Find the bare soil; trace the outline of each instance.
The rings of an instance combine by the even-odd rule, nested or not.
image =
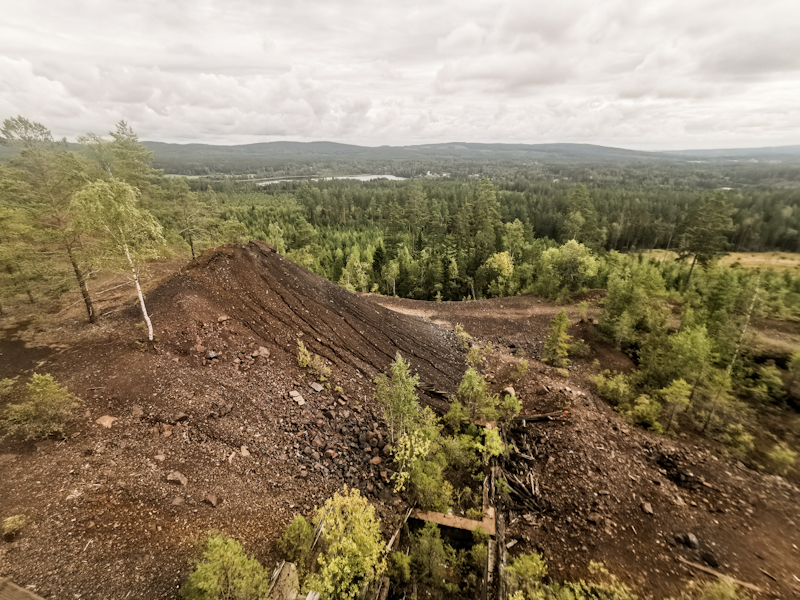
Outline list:
[[[356,486],[373,501],[388,533],[406,505],[386,484],[388,435],[373,397],[375,376],[386,368],[398,351],[411,362],[428,390],[421,399],[441,412],[448,404],[441,392],[453,392],[466,366],[453,326],[458,322],[479,341],[497,346],[484,369],[496,391],[513,384],[527,414],[566,410],[563,419],[522,424],[508,434],[524,458],[513,454],[504,468],[520,475],[533,469],[542,489],[537,510],[509,503],[509,538],[518,540],[511,554],[539,550],[547,556],[554,579],[584,577],[589,560],[601,560],[645,598],[675,596],[696,573],[676,560],[680,557],[700,562],[788,599],[800,595],[800,489],[781,478],[762,475],[726,460],[705,440],[664,438],[631,427],[595,395],[589,377],[599,369],[630,370],[632,362],[600,338],[591,322],[580,322],[576,306],[566,307],[574,324],[569,332],[590,344],[589,355],[574,362],[567,379],[538,361],[550,319],[562,308],[529,296],[476,302],[432,303],[351,294],[282,258],[264,243],[212,249],[149,292],[147,299],[157,335],[153,344],[144,340],[138,310],[124,293],[97,328],[81,324],[79,305],[59,316],[60,322],[42,331],[18,322],[7,322],[0,343],[0,377],[17,376],[21,384],[34,371],[51,373],[84,401],[67,437],[35,443],[6,438],[0,442],[0,518],[23,512],[32,524],[16,539],[0,543],[0,574],[48,598],[176,598],[204,533],[213,529],[241,540],[247,550],[269,566],[277,559],[275,542],[295,513],[308,514],[342,485]],[[313,378],[296,365],[298,339],[331,366],[330,388],[312,391]],[[690,532],[700,541],[696,550],[677,540]],[[600,293],[590,296],[590,319],[597,315]],[[521,379],[516,366],[524,355],[531,363]],[[108,429],[95,421],[106,414],[118,418]],[[185,485],[167,478],[175,470],[187,478]],[[20,385],[1,407],[19,398]],[[302,393],[302,407],[288,392]]]

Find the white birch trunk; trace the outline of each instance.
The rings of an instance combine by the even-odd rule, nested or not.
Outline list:
[[[145,320],[148,330],[148,340],[153,341],[153,330],[151,321],[147,312],[139,280],[137,271],[130,256],[130,255],[127,245],[124,245],[125,254],[131,268],[144,320]]]

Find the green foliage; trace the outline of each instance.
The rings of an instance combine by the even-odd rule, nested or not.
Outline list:
[[[658,421],[662,411],[662,406],[656,400],[645,394],[643,394],[636,398],[631,409],[623,413],[631,418],[633,422],[658,433],[662,433],[663,429]]]
[[[389,425],[393,440],[414,428],[420,417],[420,410],[417,400],[416,388],[420,377],[411,374],[409,365],[398,352],[394,361],[390,366],[391,378],[382,373],[376,380],[376,398],[384,410],[384,418]]]
[[[3,520],[2,531],[5,538],[14,538],[20,534],[28,524],[27,518],[24,515],[18,514],[17,515],[13,515]]]
[[[614,406],[624,406],[629,404],[634,393],[627,378],[626,374],[620,373],[613,374],[607,370],[594,378],[598,394],[602,397],[610,402]]]
[[[357,598],[363,585],[376,579],[386,570],[386,562],[383,556],[385,545],[382,539],[379,522],[376,518],[374,507],[355,489],[349,490],[345,487],[343,494],[336,493],[318,510],[312,522],[321,529],[320,543],[323,549],[318,558],[319,571],[308,576],[303,587],[319,592],[322,598],[333,600],[351,600]]]
[[[676,412],[684,410],[689,404],[689,399],[691,392],[691,387],[687,382],[682,379],[676,379],[669,386],[659,390],[658,395],[662,402],[669,412],[669,418],[666,427],[666,431],[670,431]]]
[[[487,463],[491,458],[500,456],[506,452],[506,448],[502,441],[498,432],[496,429],[484,429],[483,432],[484,441],[480,448],[484,456],[484,462]]]
[[[238,541],[215,534],[209,534],[201,559],[181,589],[181,596],[189,600],[266,600],[270,581],[270,573],[256,560],[247,556],[242,546]]]
[[[578,311],[581,321],[588,321],[588,314],[589,304],[587,301],[583,301],[578,304]]]
[[[744,429],[744,426],[740,424],[732,424],[727,426],[721,436],[721,440],[726,446],[724,453],[729,456],[737,459],[741,459],[752,451],[754,447],[754,437]]]
[[[768,454],[772,469],[777,473],[784,475],[793,467],[796,461],[798,453],[790,448],[787,444],[779,441]]]
[[[528,370],[529,363],[526,359],[520,359],[517,365],[517,375],[518,379],[522,379],[526,374]]]
[[[796,349],[791,355],[787,366],[793,380],[800,374],[800,349]]]
[[[522,406],[516,396],[510,394],[505,396],[500,406],[500,416],[503,421],[510,421],[520,414]]]
[[[310,353],[301,340],[298,340],[298,365],[302,368],[308,368],[309,372],[320,382],[325,382],[331,374],[331,370],[324,358],[316,354]]]
[[[547,566],[541,554],[535,553],[525,554],[516,557],[512,563],[507,566],[505,571],[510,591],[513,593],[520,592],[527,598],[534,598],[534,593],[540,589],[543,581],[547,574]]]
[[[297,359],[298,365],[302,368],[308,368],[311,364],[311,353],[307,349],[301,340],[297,340],[298,348],[298,355]]]
[[[537,286],[539,292],[551,299],[555,299],[564,289],[567,293],[579,290],[588,279],[596,275],[598,271],[598,262],[589,249],[573,239],[569,241],[559,248],[550,248],[542,253],[539,266],[540,274]]]
[[[469,413],[457,399],[451,403],[450,408],[443,418],[444,423],[455,433],[460,431],[463,425],[469,422]]]
[[[566,311],[563,308],[551,322],[548,331],[548,336],[545,342],[542,360],[558,367],[563,367],[569,364],[568,356],[571,338],[566,332],[570,324]]]
[[[301,571],[306,567],[308,555],[314,536],[314,530],[311,524],[301,515],[296,515],[293,520],[287,527],[282,538],[277,542],[282,555],[287,561],[295,563]]]
[[[34,374],[31,381],[27,386],[28,400],[22,403],[9,405],[6,409],[0,423],[10,434],[20,435],[27,440],[47,437],[52,435],[64,433],[67,422],[72,417],[72,411],[79,406],[77,399],[63,386],[57,383],[51,375],[42,375]]]
[[[443,541],[438,526],[431,522],[426,522],[417,534],[412,535],[413,541],[413,548],[411,554],[412,573],[414,579],[432,587],[452,591],[457,590],[457,585],[450,583],[447,579],[450,573],[452,566],[456,559],[456,554],[452,547]]]
[[[400,552],[393,552],[390,556],[388,571],[388,575],[393,582],[405,583],[409,581],[411,577],[411,556]]]
[[[724,578],[719,580],[702,582],[694,585],[690,588],[688,596],[691,600],[737,600],[741,597],[739,589],[733,581],[727,578]]]
[[[499,404],[499,396],[489,393],[487,384],[483,377],[471,366],[465,373],[459,385],[457,393],[458,398],[469,413],[472,420],[482,419],[488,421],[495,421],[499,417],[499,413],[497,409]]]
[[[10,393],[11,389],[15,383],[13,379],[5,378],[0,380],[0,398]]]

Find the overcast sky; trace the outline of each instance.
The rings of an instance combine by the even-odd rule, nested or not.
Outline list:
[[[527,143],[582,142],[640,149],[736,147],[800,144],[800,1],[791,0],[516,0],[501,2],[458,0],[281,0],[4,0],[0,26],[0,119],[19,114],[47,125],[58,137],[107,132],[121,119],[127,120],[142,139],[177,142],[238,143],[279,140],[327,140],[369,145],[459,141]]]

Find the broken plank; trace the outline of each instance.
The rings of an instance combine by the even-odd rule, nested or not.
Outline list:
[[[412,514],[412,518],[435,523],[439,525],[465,530],[472,531],[480,527],[486,531],[491,536],[495,536],[495,511],[494,507],[489,507],[484,513],[484,519],[480,521],[434,512],[415,509]]]

